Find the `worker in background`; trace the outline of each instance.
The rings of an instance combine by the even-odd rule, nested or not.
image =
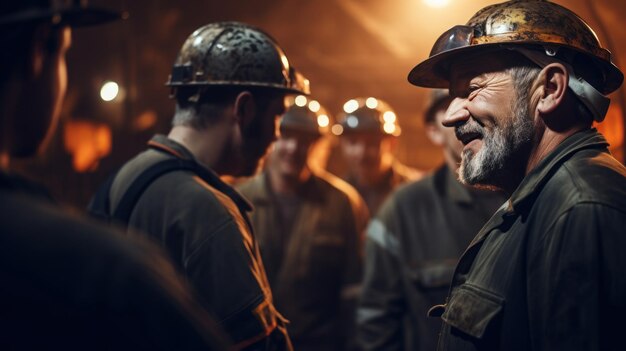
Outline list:
[[[454,130],[441,125],[451,99],[446,90],[434,90],[430,104],[424,115],[427,136],[433,144],[440,147],[445,161],[441,166],[421,179],[398,187],[390,196],[370,223],[367,232],[365,258],[365,275],[358,308],[358,343],[362,350],[398,350],[415,351],[436,349],[438,333],[441,324],[437,319],[426,317],[429,308],[445,299],[456,262],[475,234],[505,200],[503,193],[474,189],[458,182],[457,175],[463,145],[455,138]]]
[[[296,350],[344,350],[351,335],[356,294],[361,277],[361,236],[368,219],[366,206],[356,191],[349,185],[331,174],[309,166],[315,145],[328,131],[328,116],[315,107],[312,111],[304,96],[298,96],[295,103],[288,108],[280,122],[280,135],[267,159],[263,172],[238,187],[241,192],[255,206],[251,219],[258,239],[269,280],[278,307],[290,321],[288,328]]]
[[[356,188],[364,199],[371,214],[376,214],[381,204],[396,186],[408,181],[418,179],[423,173],[401,164],[393,155],[397,142],[397,138],[401,133],[396,114],[387,103],[382,100],[371,97],[351,99],[344,104],[344,112],[339,115],[337,124],[334,131],[339,137],[339,146],[347,166],[347,170],[344,179]]]
[[[184,43],[176,59],[167,85],[171,87],[176,109],[169,135],[156,135],[148,142],[147,149],[126,163],[115,176],[110,186],[104,193],[108,196],[108,214],[115,220],[123,219],[129,228],[136,228],[161,243],[177,266],[188,278],[206,307],[215,317],[238,349],[263,350],[290,350],[291,346],[283,318],[275,307],[256,239],[247,216],[250,206],[236,191],[220,179],[218,175],[249,176],[256,171],[259,161],[276,137],[276,120],[285,110],[285,95],[308,93],[307,82],[293,68],[281,48],[268,34],[257,28],[237,22],[219,22],[205,25],[194,31]]]
[[[74,214],[68,214],[57,206],[43,189],[12,172],[10,160],[35,156],[45,149],[56,127],[67,84],[66,54],[70,47],[73,27],[103,23],[120,18],[120,14],[102,9],[90,7],[86,1],[72,2],[22,0],[0,2],[0,63],[3,68],[0,72],[0,286],[0,349],[5,350],[174,350],[225,350],[208,315],[192,298],[190,291],[158,249],[144,241],[128,237]]]
[[[459,175],[464,184],[502,189],[510,198],[481,229],[458,262],[446,303],[431,309],[431,315],[441,317],[443,325],[439,342],[439,350],[623,350],[626,306],[626,168],[610,154],[606,140],[591,125],[604,119],[610,102],[607,95],[619,88],[623,81],[623,74],[611,61],[611,54],[600,43],[590,26],[570,10],[552,2],[527,0],[500,3],[482,8],[464,25],[457,25],[444,32],[434,44],[429,58],[417,64],[409,74],[408,80],[416,86],[448,88],[454,98],[443,121],[464,145]]]

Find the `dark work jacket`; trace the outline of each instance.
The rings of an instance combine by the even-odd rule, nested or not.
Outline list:
[[[378,183],[370,186],[364,186],[358,183],[355,177],[350,176],[346,178],[346,181],[353,186],[363,198],[369,211],[370,215],[374,216],[378,211],[380,207],[386,199],[393,191],[397,187],[408,182],[418,180],[423,176],[423,172],[404,165],[397,160],[394,160],[392,166],[382,177]]]
[[[451,280],[454,267],[463,250],[482,226],[505,200],[500,193],[476,190],[464,186],[456,180],[456,175],[444,166],[419,181],[407,184],[396,189],[382,207],[368,227],[366,244],[365,275],[358,311],[358,342],[363,350],[395,350],[418,351],[435,349],[440,323],[438,319],[427,317],[427,311],[432,305],[444,300]]]
[[[594,130],[586,130],[570,136],[532,170],[524,179],[508,201],[483,228],[465,252],[456,269],[447,306],[432,310],[433,314],[442,311],[443,327],[438,350],[543,350],[625,350],[623,333],[626,328],[626,183],[626,168],[608,153],[606,140]]]
[[[268,283],[256,240],[246,214],[251,208],[248,202],[215,175],[212,184],[207,183],[189,170],[177,170],[162,175],[150,184],[138,199],[127,226],[139,230],[160,243],[197,292],[199,299],[212,314],[238,348],[250,347],[254,349],[271,350],[291,349],[289,339],[283,326],[282,317],[274,308],[271,289]],[[162,135],[157,135],[149,142],[150,148],[126,163],[116,175],[110,191],[110,204],[112,213],[129,186],[142,171],[162,160],[181,158],[197,162],[191,152],[181,145]]]
[[[288,328],[295,350],[341,350],[345,348],[347,332],[340,313],[352,299],[352,315],[356,289],[361,279],[361,236],[368,219],[366,206],[356,191],[345,182],[329,174],[313,174],[298,190],[298,210],[290,233],[284,233],[284,226],[279,216],[279,205],[271,189],[267,174],[260,174],[238,188],[253,203],[254,209],[251,218],[269,274],[269,281],[275,294],[276,304],[290,322]]]
[[[225,350],[207,314],[192,300],[190,292],[158,249],[142,240],[125,236],[102,225],[64,212],[51,203],[48,196],[39,194],[38,187],[29,185],[21,179],[0,172],[0,350]]]

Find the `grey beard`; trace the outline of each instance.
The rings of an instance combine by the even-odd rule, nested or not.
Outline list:
[[[525,161],[523,157],[525,151],[529,149],[532,143],[534,128],[527,102],[517,101],[514,110],[518,112],[510,123],[496,127],[491,133],[481,130],[483,137],[483,146],[476,154],[471,150],[464,150],[462,154],[462,160],[459,172],[461,182],[465,184],[501,187],[510,181],[502,178],[512,175]],[[477,126],[473,128],[483,128]]]

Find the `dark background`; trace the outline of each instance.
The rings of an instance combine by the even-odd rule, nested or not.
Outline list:
[[[15,166],[36,180],[44,183],[61,202],[76,207],[84,207],[97,185],[124,162],[142,149],[152,134],[168,132],[174,105],[168,97],[169,90],[164,85],[177,52],[185,39],[193,30],[207,23],[217,21],[241,21],[263,28],[280,43],[293,65],[310,79],[313,95],[332,115],[338,113],[347,99],[360,96],[372,96],[386,100],[396,110],[403,132],[399,139],[397,157],[406,164],[425,170],[432,169],[442,162],[442,155],[425,137],[421,116],[428,99],[428,90],[415,87],[407,83],[406,76],[415,64],[427,57],[433,42],[442,32],[456,24],[464,24],[477,10],[495,1],[473,0],[450,0],[445,8],[431,8],[421,0],[243,0],[218,1],[184,0],[175,1],[153,0],[91,1],[95,5],[122,10],[130,14],[126,20],[104,26],[74,30],[73,47],[69,54],[69,88],[59,129],[49,149],[35,161],[16,162]],[[604,46],[608,45],[616,57],[615,62],[626,62],[626,30],[623,24],[626,13],[626,2],[615,0],[555,0],[582,16],[595,30]],[[609,118],[603,130],[612,142],[614,152],[622,159],[623,130],[620,91],[612,95],[613,103]],[[112,144],[76,172],[71,149],[80,151],[106,137],[109,132]],[[124,90],[121,97],[111,102],[103,102],[99,96],[100,87],[107,80],[117,81]],[[74,148],[72,142],[83,138]],[[88,129],[70,128],[77,125]]]

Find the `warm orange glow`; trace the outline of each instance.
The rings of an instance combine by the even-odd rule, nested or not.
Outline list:
[[[81,173],[96,170],[100,159],[109,154],[111,150],[111,129],[105,124],[99,124],[87,121],[81,121],[71,120],[65,123],[64,132],[64,141],[65,149],[73,156],[73,166],[74,170]]]
[[[134,129],[140,131],[144,131],[152,127],[156,124],[157,119],[157,115],[155,111],[150,110],[146,110],[134,119],[133,124]]]
[[[423,0],[425,4],[431,7],[438,8],[444,7],[448,5],[449,1],[450,0]]]

